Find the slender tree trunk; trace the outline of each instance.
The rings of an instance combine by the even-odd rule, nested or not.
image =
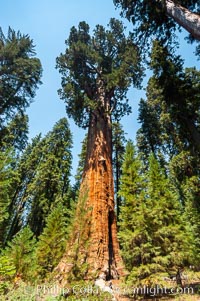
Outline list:
[[[81,277],[87,279],[92,279],[102,277],[105,279],[118,278],[123,274],[123,267],[122,260],[119,253],[119,246],[117,238],[117,233],[116,218],[114,208],[114,188],[112,168],[112,140],[111,119],[110,115],[106,109],[106,102],[103,107],[95,109],[91,116],[88,134],[87,155],[76,213],[74,227],[72,231],[72,236],[67,247],[67,251],[65,255],[57,268],[62,280],[64,274],[73,274],[72,277]]]
[[[173,1],[169,0],[165,0],[165,8],[168,16],[173,18],[177,23],[191,34],[195,39],[200,40],[200,15],[192,12],[178,4]]]

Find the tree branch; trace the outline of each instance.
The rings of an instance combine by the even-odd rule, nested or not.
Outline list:
[[[190,33],[195,39],[200,40],[200,15],[192,12],[180,5],[171,0],[165,0],[165,7],[167,15],[172,18],[182,27]]]

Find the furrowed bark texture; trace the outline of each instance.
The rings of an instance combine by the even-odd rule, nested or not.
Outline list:
[[[68,250],[57,268],[60,278],[67,277],[70,273],[76,277],[80,271],[83,279],[92,279],[100,277],[105,279],[118,278],[124,274],[122,260],[119,253],[119,246],[117,238],[117,233],[116,218],[114,208],[114,189],[112,167],[112,141],[111,118],[109,113],[106,113],[106,104],[105,99],[100,97],[102,103],[104,102],[100,109],[95,109],[91,115],[88,134],[87,155],[81,187],[73,231],[71,239],[67,247]]]
[[[165,3],[167,15],[173,18],[176,22],[190,33],[195,39],[200,40],[200,15],[193,13],[187,9],[176,3],[173,2],[175,1],[167,0],[165,2]]]

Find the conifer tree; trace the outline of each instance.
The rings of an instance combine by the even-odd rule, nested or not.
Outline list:
[[[12,208],[14,208],[13,199],[18,181],[18,174],[16,171],[17,161],[16,159],[19,154],[25,147],[27,142],[28,126],[28,119],[25,113],[26,108],[30,105],[31,101],[35,95],[35,91],[40,83],[41,74],[42,70],[40,62],[35,56],[35,52],[33,42],[28,35],[23,35],[19,32],[16,32],[9,27],[7,37],[3,33],[0,27],[0,166],[0,200],[1,206],[0,239],[1,243],[5,242],[8,229],[8,222],[10,223],[12,219]]]
[[[200,145],[200,130],[199,125],[200,117],[199,113],[200,107],[199,96],[200,72],[195,68],[183,68],[183,61],[179,56],[175,56],[173,50],[163,46],[156,40],[153,46],[150,65],[154,75],[149,80],[147,88],[147,100],[141,100],[139,112],[139,122],[141,122],[141,127],[138,133],[138,144],[140,149],[148,155],[151,151],[156,154],[161,151],[170,158],[181,151],[189,151],[192,156],[196,154],[197,158],[199,157]]]
[[[200,193],[199,180],[197,176],[192,176],[192,177],[186,180],[183,186],[183,191],[185,198],[185,214],[186,218],[189,222],[193,235],[194,239],[195,251],[194,249],[195,259],[193,265],[198,271],[200,267],[200,218],[199,220],[200,212],[200,204],[199,200],[200,198]]]
[[[129,277],[129,281],[134,282],[138,282],[149,285],[157,283],[161,279],[161,275],[168,273],[172,270],[177,272],[179,268],[189,264],[193,259],[193,251],[192,234],[187,223],[183,218],[178,196],[173,190],[169,180],[160,167],[158,162],[153,155],[150,156],[149,163],[149,169],[144,173],[141,169],[138,157],[132,156],[132,163],[126,152],[123,168],[120,193],[124,202],[121,209],[121,218],[119,235],[122,248],[123,257],[127,268],[130,273]],[[130,177],[131,170],[134,171]],[[139,168],[134,168],[139,165]]]
[[[69,178],[71,170],[72,154],[71,155],[72,138],[68,122],[66,118],[63,118],[58,121],[51,131],[45,136],[43,143],[41,160],[36,170],[36,174],[32,182],[29,186],[30,208],[30,213],[28,217],[28,222],[32,230],[36,236],[40,235],[46,223],[46,219],[51,209],[53,209],[56,204],[56,200],[67,198],[70,188]]]
[[[4,35],[1,28],[0,29],[0,92],[0,147],[2,142],[1,140],[4,136],[6,125],[14,118],[20,128],[20,123],[16,114],[22,114],[29,105],[35,94],[36,89],[41,82],[40,81],[42,69],[40,61],[35,56],[35,52],[33,42],[28,35],[23,35],[18,31],[17,33],[9,27],[7,36]]]
[[[166,269],[177,268],[190,264],[188,263],[193,260],[193,237],[186,220],[182,218],[183,209],[180,202],[179,196],[176,192],[167,176],[160,166],[154,155],[152,154],[149,159],[149,170],[147,173],[148,178],[147,187],[147,205],[151,211],[149,213],[149,218],[152,219],[149,229],[150,233],[153,233],[153,242],[155,245],[155,257],[152,262],[156,264],[160,265]]]
[[[40,235],[46,223],[46,218],[53,207],[56,206],[56,200],[60,199],[65,200],[67,208],[69,206],[71,189],[69,181],[71,166],[72,154],[71,156],[72,139],[67,119],[64,118],[57,122],[52,131],[50,131],[43,139],[40,135],[34,138],[32,142],[28,146],[21,157],[17,169],[19,177],[15,184],[15,189],[12,196],[12,201],[9,210],[11,217],[10,225],[7,237],[9,241],[21,228],[24,224],[29,224],[36,237]]]
[[[27,216],[30,211],[30,205],[29,207],[30,202],[33,192],[30,187],[30,186],[34,179],[37,173],[37,168],[41,160],[42,156],[42,150],[43,142],[40,135],[36,136],[38,137],[33,138],[32,142],[28,144],[27,148],[25,150],[21,156],[16,168],[17,177],[15,178],[13,191],[11,195],[11,202],[8,209],[9,214],[10,218],[9,224],[8,231],[6,235],[6,239],[7,241],[11,240],[13,236],[19,232],[23,225],[27,223]]]
[[[35,252],[36,240],[34,237],[32,232],[29,227],[25,227],[19,231],[15,237],[13,237],[12,241],[7,243],[9,244],[8,245],[4,252],[4,254],[12,259],[14,265],[16,270],[16,274],[21,278],[25,280],[34,280],[36,274],[35,273]]]
[[[107,29],[97,24],[91,36],[89,25],[85,22],[80,22],[78,28],[72,27],[69,37],[66,41],[66,51],[57,58],[57,66],[62,76],[62,87],[59,91],[60,96],[66,103],[66,110],[69,117],[73,117],[76,124],[84,128],[88,127],[87,153],[81,186],[80,202],[86,198],[85,205],[85,227],[89,239],[79,236],[77,225],[74,226],[74,230],[71,236],[70,245],[74,246],[79,241],[82,246],[79,250],[77,256],[73,256],[68,249],[65,257],[58,267],[58,273],[62,279],[72,270],[71,259],[75,260],[74,265],[88,263],[88,269],[83,277],[97,277],[102,274],[104,278],[117,277],[122,273],[122,267],[116,233],[116,219],[114,209],[114,196],[112,166],[112,136],[111,115],[119,118],[131,111],[126,96],[127,91],[131,84],[139,87],[143,71],[141,67],[139,56],[139,50],[133,43],[130,36],[125,35],[123,24],[119,21],[113,18],[109,22]],[[89,243],[88,251],[84,246],[85,242]],[[77,215],[80,212],[77,205]]]
[[[122,9],[122,14],[130,20],[133,24],[134,28],[134,32],[137,40],[140,45],[146,50],[149,45],[148,41],[156,38],[161,40],[163,44],[167,42],[170,42],[174,39],[175,35],[174,33],[177,28],[183,27],[189,33],[192,40],[197,39],[199,42],[200,38],[200,23],[199,4],[198,0],[182,0],[174,1],[170,0],[158,1],[143,0],[145,1],[133,0],[114,0],[113,3]],[[144,44],[146,44],[146,48]]]
[[[119,195],[118,197],[119,184],[119,180],[121,175],[121,169],[124,151],[125,151],[125,144],[126,140],[124,131],[121,124],[118,122],[113,122],[112,125],[112,162],[113,168],[114,184],[114,188],[116,201],[117,215],[117,219],[119,215],[120,202],[121,202]],[[87,145],[87,133],[82,143],[82,148],[81,152],[79,156],[79,161],[78,166],[77,173],[75,177],[76,181],[74,188],[75,190],[79,191],[81,181],[83,174],[86,157]]]
[[[14,278],[16,274],[16,269],[12,259],[8,256],[4,255],[0,253],[0,295],[2,294],[4,295],[9,289],[11,282]]]
[[[36,253],[38,269],[38,274],[43,278],[53,271],[53,270],[58,263],[62,256],[65,250],[66,245],[67,231],[67,225],[69,221],[69,208],[67,212],[66,206],[62,205],[62,200],[51,212],[48,216],[46,220],[46,225],[42,233],[39,237],[39,240],[37,246]]]
[[[195,265],[197,269],[200,265],[200,259],[199,255],[200,247],[200,239],[199,241],[200,233],[200,226],[199,219],[200,209],[199,202],[200,190],[199,177],[198,158],[191,156],[189,152],[182,151],[177,155],[173,157],[169,164],[170,175],[172,179],[174,186],[176,189],[179,196],[180,201],[184,210],[183,213],[186,219],[191,227],[194,239],[195,249],[195,262],[193,265]]]
[[[140,253],[140,248],[135,245],[134,241],[136,236],[140,234],[140,241],[143,241],[146,234],[145,230],[147,226],[145,220],[146,216],[145,212],[146,208],[145,199],[145,180],[142,176],[142,165],[132,141],[128,141],[127,143],[122,166],[122,175],[120,179],[120,188],[119,192],[118,192],[122,199],[122,204],[120,210],[120,214],[119,231],[118,235],[120,240],[120,244],[122,249],[122,254],[127,270],[131,272],[131,270],[135,264],[139,264],[141,256]]]
[[[11,202],[11,196],[14,190],[13,185],[14,184],[16,180],[17,174],[15,170],[13,170],[13,164],[14,166],[16,161],[13,153],[14,153],[11,149],[7,149],[5,152],[0,151],[0,246],[1,246],[5,245],[6,233],[8,229],[10,215],[9,213],[9,209]]]
[[[183,60],[178,56],[174,56],[173,51],[170,51],[168,47],[164,47],[156,40],[153,46],[150,65],[153,71],[153,76],[150,78],[147,89],[147,101],[141,99],[139,115],[139,119],[141,126],[137,134],[137,139],[139,148],[143,153],[144,157],[147,161],[148,154],[152,151],[156,156],[162,158],[162,165],[169,171],[173,180],[174,188],[178,193],[180,202],[187,212],[188,220],[193,229],[196,229],[195,237],[199,237],[199,231],[198,218],[191,218],[190,212],[194,212],[194,216],[198,216],[199,208],[197,200],[200,189],[199,180],[200,162],[199,158],[200,144],[199,145],[200,137],[200,107],[199,96],[200,74],[196,68],[183,68]],[[199,246],[198,239],[195,239],[197,243],[196,248],[199,251]],[[191,190],[187,183],[191,183]]]
[[[11,121],[6,124],[7,125],[3,127],[0,132],[0,148],[2,151],[6,151],[6,149],[13,148],[16,152],[16,156],[20,154],[19,153],[23,151],[27,145],[28,137],[28,116],[23,114],[21,111],[20,113],[16,114]]]
[[[123,129],[121,124],[118,122],[113,122],[112,125],[112,132],[113,130],[112,137],[112,145],[113,143],[112,152],[112,160],[113,168],[114,182],[114,186],[116,202],[117,219],[118,219],[120,210],[121,200],[120,196],[118,195],[121,173],[123,157],[125,150],[125,141],[126,143],[125,133]]]

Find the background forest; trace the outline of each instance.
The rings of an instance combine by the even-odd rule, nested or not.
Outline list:
[[[72,133],[68,118],[72,118],[79,127],[87,129],[95,119],[109,117],[111,122],[111,151],[114,182],[115,212],[120,250],[126,272],[125,283],[130,286],[139,286],[172,285],[166,282],[175,276],[174,285],[182,286],[184,281],[194,284],[200,282],[200,72],[196,66],[184,67],[184,59],[177,52],[179,31],[182,27],[189,31],[188,42],[196,46],[196,59],[200,57],[199,39],[200,21],[196,21],[195,35],[170,15],[159,1],[118,1],[113,3],[119,7],[122,16],[132,22],[133,30],[128,33],[122,22],[114,18],[108,19],[108,26],[97,25],[93,29],[84,21],[70,29],[70,33],[65,42],[65,49],[56,59],[56,66],[61,76],[61,86],[58,93],[66,108],[66,116],[57,121],[48,133],[29,139],[29,122],[27,111],[35,97],[37,90],[42,83],[42,65],[36,53],[33,40],[29,36],[11,28],[6,32],[0,31],[0,294],[3,300],[63,300],[61,296],[36,296],[34,288],[45,283],[52,284],[57,276],[57,269],[68,247],[68,243],[76,225],[84,236],[85,231],[84,198],[80,204],[80,189],[89,156],[93,147],[88,133],[83,140],[75,181],[72,181],[73,138],[79,133]],[[131,112],[130,100],[127,93],[131,87],[145,90],[145,97],[140,99],[138,115],[139,128],[134,141],[130,140],[124,130],[121,118]],[[177,6],[181,5],[199,18],[199,1],[178,1]],[[75,265],[70,281],[83,281],[86,267]],[[88,300],[111,300],[111,296],[106,293],[98,296],[87,296]],[[146,71],[149,75],[147,84],[143,86]],[[80,207],[80,215],[77,221],[77,207]],[[75,300],[73,296],[67,296],[68,300]],[[79,260],[78,254],[74,262]],[[103,102],[100,95],[104,95]]]

